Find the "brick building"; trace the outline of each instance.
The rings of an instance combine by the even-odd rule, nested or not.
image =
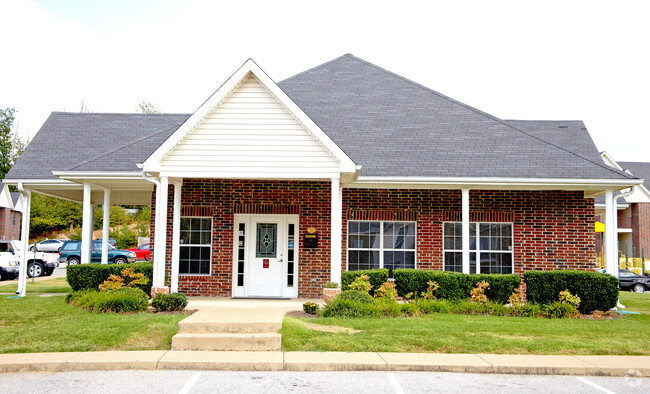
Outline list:
[[[346,55],[277,83],[250,59],[192,114],[92,114],[52,113],[7,177],[7,181],[30,190],[84,202],[84,228],[91,228],[92,204],[151,204],[153,209],[151,229],[155,287],[197,295],[245,297],[318,297],[327,280],[340,281],[341,271],[376,268],[423,268],[472,273],[519,273],[531,269],[595,269],[594,198],[604,194],[609,218],[613,213],[612,203],[614,192],[641,183],[640,179],[603,163],[582,121],[528,121],[499,119],[351,55]],[[89,262],[90,235],[84,230],[82,262]],[[606,234],[610,246],[614,233]]]
[[[5,240],[19,239],[20,235],[21,217],[21,211],[19,193],[11,193],[6,185],[0,180],[0,239]]]

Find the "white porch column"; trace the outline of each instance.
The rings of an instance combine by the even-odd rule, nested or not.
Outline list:
[[[605,191],[605,200],[605,249],[606,272],[614,276],[618,277],[618,268],[619,262],[618,258],[617,235],[617,214],[612,191]]]
[[[91,184],[84,184],[83,195],[83,213],[82,226],[81,257],[81,264],[87,264],[91,262],[92,238],[93,216],[91,200]]]
[[[22,297],[25,296],[26,290],[27,268],[27,253],[29,245],[29,232],[30,220],[31,198],[31,191],[22,189],[22,184],[20,184],[19,189],[24,197],[23,202],[21,238],[20,246],[21,250],[20,266],[19,271],[19,279],[16,294]]]
[[[469,194],[470,189],[462,189],[462,272],[466,274],[470,274],[470,217]]]
[[[341,285],[341,265],[342,243],[342,189],[340,186],[340,178],[332,178],[331,181],[331,268],[330,266],[331,276],[330,280]]]
[[[171,274],[171,281],[170,292],[174,293],[178,291],[179,262],[180,252],[179,245],[180,247],[180,220],[181,202],[182,182],[174,182],[174,194],[173,217],[172,251]]]
[[[102,245],[102,249],[101,264],[108,264],[108,254],[109,234],[110,214],[110,210],[111,190],[107,188],[104,192],[104,200],[102,208],[103,210],[103,224]]]
[[[156,245],[155,243],[156,252],[154,258],[154,280],[153,287],[164,287],[165,272],[166,236],[167,212],[168,186],[168,177],[161,177],[159,189],[157,189],[156,202],[157,209],[156,224]]]

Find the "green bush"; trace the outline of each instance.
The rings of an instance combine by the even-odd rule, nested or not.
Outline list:
[[[142,263],[122,264],[118,265],[114,264],[106,264],[106,265],[94,263],[90,264],[70,265],[66,267],[67,281],[73,291],[88,290],[97,290],[99,286],[111,275],[116,275],[120,276],[121,272],[126,268],[133,268],[135,273],[143,273],[145,277],[149,279],[148,284],[138,287],[148,295],[151,291],[151,285],[153,277],[153,263],[149,262],[140,262]]]
[[[188,302],[185,293],[178,293],[166,294],[158,293],[153,297],[151,304],[154,309],[158,312],[165,311],[182,311],[186,307]]]
[[[347,317],[354,318],[361,317],[365,318],[370,317],[380,317],[384,315],[382,313],[374,303],[367,303],[359,302],[347,299],[340,299],[340,296],[327,304],[323,310],[322,315],[324,317]]]
[[[96,291],[83,291],[75,293],[68,297],[68,302],[79,307],[95,313],[105,313],[109,312],[118,313],[122,313],[137,312],[146,310],[148,305],[148,297],[142,290],[133,288],[119,288],[108,292]]]
[[[549,304],[541,305],[541,311],[543,316],[549,318],[562,318],[577,317],[578,313],[577,309],[571,303],[557,301]]]
[[[118,229],[110,233],[110,237],[114,238],[116,242],[117,249],[126,249],[131,248],[137,246],[137,238],[136,234],[125,225]]]
[[[579,308],[580,313],[590,313],[595,310],[607,311],[616,306],[618,298],[619,284],[617,279],[609,274],[586,271],[564,270],[554,271],[528,271],[524,273],[524,278],[527,288],[526,295],[529,302],[540,304],[551,304],[559,300],[559,292],[569,290],[573,295],[577,295],[581,300]]]
[[[342,300],[348,300],[361,303],[373,303],[373,297],[366,292],[357,290],[345,290],[336,298]]]
[[[409,293],[418,294],[427,291],[429,281],[436,282],[439,286],[436,292],[436,298],[456,300],[469,298],[471,289],[479,282],[484,280],[490,284],[489,288],[485,290],[485,294],[490,301],[501,303],[506,303],[511,295],[520,284],[520,276],[517,274],[474,274],[468,275],[460,273],[431,270],[407,269],[396,269],[393,273],[398,294],[403,297]]]
[[[387,281],[388,277],[388,269],[376,269],[374,270],[367,270],[349,271],[345,271],[341,273],[342,286],[342,290],[348,290],[351,283],[358,277],[365,274],[369,277],[370,284],[372,285],[370,292],[371,295],[374,295],[374,291]]]

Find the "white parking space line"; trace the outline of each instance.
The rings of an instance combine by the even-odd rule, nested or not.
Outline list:
[[[404,394],[404,392],[396,377],[393,373],[387,373],[388,378],[396,394]]]
[[[193,374],[180,391],[179,394],[185,394],[189,393],[189,392],[201,375],[201,371]]]
[[[609,394],[614,394],[616,393],[599,385],[593,382],[592,382],[585,378],[581,377],[577,377],[577,379],[586,384],[596,389]]]

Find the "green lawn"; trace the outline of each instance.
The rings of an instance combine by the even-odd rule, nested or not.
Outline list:
[[[68,284],[65,277],[61,277],[37,281],[32,282],[28,277],[27,282],[27,288],[26,290],[27,294],[36,293],[69,293],[73,291]],[[18,284],[12,283],[10,284],[0,284],[0,293],[15,293]]]
[[[94,314],[65,303],[65,296],[42,297],[29,296],[18,299],[10,299],[5,296],[0,296],[0,353],[47,352],[118,350],[145,350],[170,349],[171,337],[178,331],[178,322],[188,316],[184,314],[157,314],[149,313],[129,314]]]
[[[412,318],[351,319],[333,318],[301,319],[286,316],[282,330],[282,349],[288,351],[356,351],[478,353],[544,354],[650,355],[650,342],[647,337],[650,324],[650,293],[640,294],[621,292],[621,302],[627,306],[627,310],[641,312],[643,315],[628,315],[619,319],[598,321],[579,319],[562,319],[524,318],[435,314]],[[306,324],[348,327],[360,331],[352,334],[343,332],[334,333],[317,331],[309,328]]]

